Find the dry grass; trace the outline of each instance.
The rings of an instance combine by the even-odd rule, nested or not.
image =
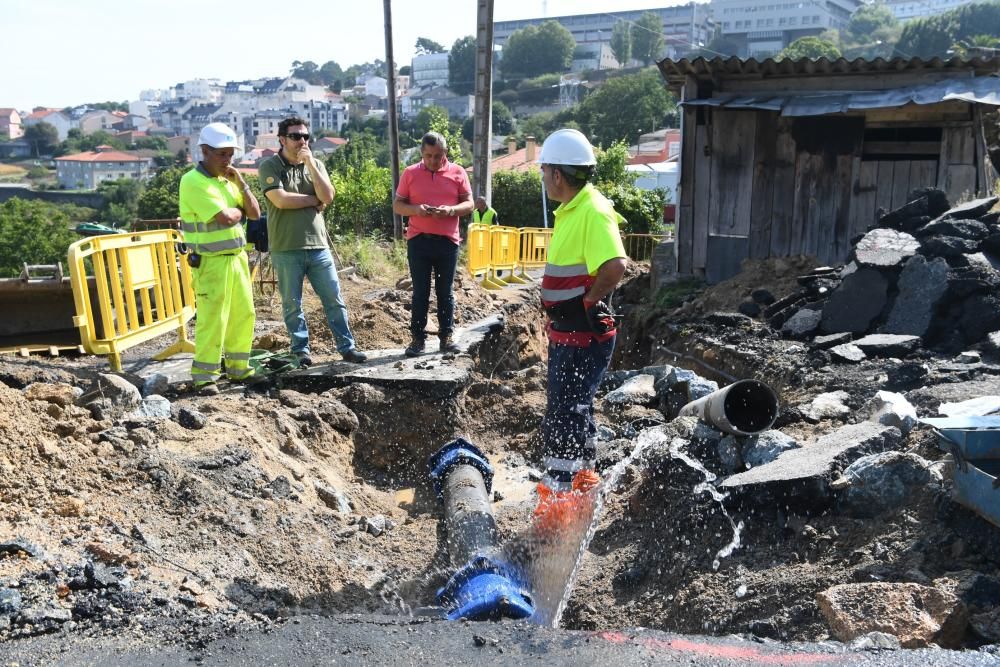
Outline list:
[[[18,166],[6,164],[0,164],[0,177],[9,177],[11,176],[22,177],[27,174],[27,170]]]

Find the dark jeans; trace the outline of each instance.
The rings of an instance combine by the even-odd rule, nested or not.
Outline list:
[[[596,453],[594,441],[596,427],[593,417],[593,405],[595,394],[609,364],[615,346],[615,336],[603,343],[593,342],[587,348],[550,343],[548,349],[548,380],[546,413],[543,423],[543,441],[547,483],[552,489],[569,483],[574,472],[582,468],[593,468]]]
[[[413,290],[410,327],[413,337],[425,338],[431,285],[431,278],[433,274],[437,304],[437,314],[440,338],[452,334],[454,326],[454,298],[452,289],[458,256],[458,246],[447,237],[425,234],[420,234],[407,241],[407,254]]]

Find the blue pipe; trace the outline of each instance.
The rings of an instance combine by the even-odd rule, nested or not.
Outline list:
[[[465,439],[459,438],[444,446],[429,459],[430,474],[437,495],[444,505],[448,537],[447,541],[450,560],[458,569],[437,593],[438,603],[444,607],[449,619],[494,620],[501,618],[521,619],[531,616],[534,610],[529,590],[516,569],[496,558],[498,537],[490,500],[494,472],[483,452]]]

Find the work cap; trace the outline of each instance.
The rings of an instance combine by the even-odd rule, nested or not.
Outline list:
[[[596,165],[596,160],[593,149],[587,138],[578,130],[565,128],[555,131],[547,137],[542,146],[537,163],[542,164],[583,166]]]
[[[226,124],[219,122],[214,122],[203,127],[199,135],[198,142],[199,145],[207,145],[215,149],[226,148],[239,148],[235,132]]]

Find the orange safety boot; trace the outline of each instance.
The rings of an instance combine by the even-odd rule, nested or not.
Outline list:
[[[538,502],[533,514],[533,527],[541,534],[553,534],[562,532],[582,521],[589,523],[594,503],[594,491],[600,483],[600,476],[594,470],[581,470],[575,474],[572,483],[572,491],[554,491],[543,483],[537,484]]]

